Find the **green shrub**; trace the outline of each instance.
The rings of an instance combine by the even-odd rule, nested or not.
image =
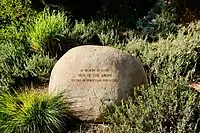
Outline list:
[[[199,132],[200,130],[199,116],[200,102],[199,92],[196,92],[189,87],[190,81],[195,80],[193,77],[196,71],[196,66],[199,62],[199,45],[200,43],[199,38],[200,30],[199,28],[200,22],[189,24],[189,27],[182,27],[178,32],[177,36],[171,35],[166,39],[160,38],[157,42],[151,43],[144,40],[135,38],[128,44],[124,46],[115,46],[122,50],[127,51],[137,56],[143,63],[148,74],[149,79],[152,81],[149,88],[143,88],[139,87],[133,89],[133,92],[130,97],[129,101],[123,101],[121,105],[112,107],[106,116],[107,120],[111,125],[112,132],[135,132],[139,133],[150,132],[159,132],[166,133],[170,132],[174,133]],[[153,81],[151,78],[153,74],[154,78]]]
[[[42,55],[40,54],[35,54],[37,55],[32,55],[32,57],[28,58],[26,61],[25,70],[30,73],[31,77],[34,78],[38,79],[40,82],[44,82],[49,81],[50,73],[56,61],[52,59],[49,58],[49,56]]]
[[[156,42],[152,43],[149,43],[144,40],[140,39],[134,39],[128,44],[124,47],[122,47],[122,49],[131,53],[137,56],[143,63],[146,69],[146,71],[151,75],[149,76],[154,76],[160,79],[161,81],[163,76],[167,76],[167,80],[173,80],[178,79],[181,77],[187,77],[188,80],[193,80],[196,68],[196,66],[198,63],[199,59],[199,55],[197,50],[195,49],[199,48],[200,41],[199,38],[199,33],[200,29],[199,28],[200,22],[199,22],[195,24],[192,24],[188,27],[183,27],[179,30],[177,35],[176,37],[173,35],[169,35],[167,39],[160,39]]]
[[[12,43],[1,43],[0,46],[0,74],[0,87],[1,85],[0,91],[5,89],[9,87],[10,86],[15,84],[16,78],[24,78],[28,76],[28,74],[26,70],[24,70],[24,65],[23,65],[26,59],[27,59],[27,55],[23,46],[19,43],[14,44]]]
[[[53,50],[59,48],[59,43],[60,43],[62,38],[68,33],[69,27],[68,19],[63,12],[57,12],[53,11],[52,13],[48,10],[50,9],[45,9],[42,13],[38,14],[38,15],[34,20],[34,24],[31,25],[29,29],[28,36],[29,39],[32,47],[36,52],[40,51],[44,51],[51,54],[55,52],[57,50]]]
[[[27,42],[25,29],[22,26],[19,30],[16,26],[12,25],[14,26],[8,26],[4,29],[0,30],[0,42],[0,91],[9,89],[10,88],[14,87],[18,84],[24,84],[24,81],[26,81],[35,79],[42,81],[47,81],[51,70],[52,69],[54,64],[54,60],[43,54],[34,54],[30,51],[30,47],[28,42]]]
[[[69,110],[68,111],[67,103],[63,102],[63,99],[62,94],[55,96],[50,96],[42,92],[28,91],[30,92],[25,92],[12,94],[8,93],[4,93],[0,95],[0,131],[3,133],[49,133],[60,132],[65,129],[63,129],[65,125],[63,117],[64,118],[65,117]]]
[[[112,124],[110,124],[112,132],[121,133],[128,133],[132,132],[137,133],[142,133],[146,132],[151,133],[177,133],[196,132],[200,132],[200,122],[199,124],[200,115],[199,111],[200,107],[200,100],[199,93],[197,92],[186,86],[186,82],[183,82],[183,84],[179,81],[178,83],[170,82],[162,83],[155,86],[151,86],[148,88],[134,88],[133,92],[132,97],[130,97],[128,101],[124,101],[118,106],[115,105],[112,109],[108,110],[106,117],[107,121]]]
[[[140,33],[139,36],[145,38],[143,37],[147,37],[149,41],[150,40],[155,41],[160,37],[168,38],[166,37],[171,34],[176,34],[178,29],[181,27],[175,23],[177,18],[176,14],[174,10],[168,9],[167,5],[163,2],[165,1],[159,1],[148,13],[148,15],[143,18],[138,19],[137,23],[136,21],[137,30],[141,32]]]
[[[36,11],[31,8],[31,0],[25,0],[27,1],[21,0],[1,0],[0,5],[1,12],[0,13],[0,24],[1,22],[0,28],[2,28],[2,26],[6,26],[14,23],[17,24],[21,25],[22,24],[26,21],[30,21],[30,16],[34,16],[36,12]]]
[[[117,31],[121,29],[121,28],[118,23],[115,22],[111,20],[107,21],[103,20],[99,21],[91,21],[91,22],[87,24],[83,21],[80,22],[76,21],[74,26],[70,35],[71,38],[75,40],[80,44],[95,44],[96,42],[97,41],[93,39],[94,36],[98,36],[99,40],[99,43],[101,43],[104,45],[113,44],[118,43],[119,39],[117,35]]]

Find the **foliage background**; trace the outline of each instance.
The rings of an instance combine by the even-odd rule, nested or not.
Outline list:
[[[121,105],[116,105],[112,108],[108,110],[105,116],[109,125],[110,132],[169,132],[174,133],[199,132],[200,128],[199,121],[200,117],[199,110],[199,92],[190,87],[191,83],[199,81],[200,68],[199,57],[199,36],[200,32],[199,10],[200,5],[198,0],[140,0],[132,1],[128,0],[122,1],[104,0],[93,1],[89,0],[81,1],[73,1],[29,0],[25,1],[21,0],[1,0],[0,5],[0,94],[0,130],[11,132],[28,132],[35,127],[33,131],[42,132],[51,132],[54,130],[62,132],[63,126],[66,130],[69,126],[63,124],[61,119],[63,115],[69,118],[60,96],[50,97],[45,94],[39,94],[34,91],[23,91],[24,87],[33,85],[48,83],[50,74],[53,67],[57,60],[69,49],[81,45],[90,44],[108,46],[114,47],[126,52],[133,54],[141,60],[147,73],[150,85],[147,90],[141,87],[133,89],[128,101],[122,101]],[[39,118],[39,120],[27,123],[26,119]],[[15,100],[19,100],[24,104],[20,108]],[[29,117],[25,117],[25,114],[36,111]],[[71,118],[69,123],[73,123]],[[10,125],[14,123],[14,127]]]

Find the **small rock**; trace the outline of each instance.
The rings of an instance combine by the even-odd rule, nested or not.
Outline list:
[[[141,62],[132,55],[111,47],[105,46],[84,45],[73,48],[66,53],[58,60],[53,69],[51,74],[49,86],[49,93],[56,94],[65,90],[67,99],[71,103],[70,107],[73,116],[81,120],[91,122],[103,122],[102,114],[106,106],[110,106],[114,103],[117,103],[126,98],[130,91],[133,87],[143,85],[147,85],[147,78]]]

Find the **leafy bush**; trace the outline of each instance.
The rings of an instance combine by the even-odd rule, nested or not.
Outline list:
[[[200,115],[199,111],[200,107],[200,100],[199,93],[194,91],[190,88],[186,86],[186,82],[180,83],[182,82],[177,83],[172,81],[173,82],[169,82],[158,84],[157,86],[153,86],[153,85],[148,88],[134,88],[132,98],[130,97],[128,101],[123,101],[120,106],[115,106],[108,111],[108,115],[106,117],[111,126],[112,132],[123,133],[128,133],[133,132],[142,133],[146,132],[173,133],[198,132],[200,131],[200,122],[199,124]]]
[[[196,66],[199,62],[199,34],[200,30],[199,28],[200,22],[189,24],[189,27],[182,27],[178,32],[177,36],[171,35],[166,39],[160,38],[157,42],[151,43],[141,39],[134,39],[128,44],[124,46],[118,46],[118,48],[136,55],[143,63],[150,78],[152,82],[151,75],[155,76],[154,82],[157,84],[150,82],[150,88],[141,88],[143,87],[134,88],[132,93],[128,101],[122,101],[121,105],[116,105],[108,110],[106,117],[111,126],[112,132],[135,132],[139,133],[148,132],[173,132],[171,133],[200,132],[200,125],[199,121],[200,117],[199,111],[200,107],[200,99],[199,92],[196,92],[189,87],[190,82],[188,81],[194,80],[193,74],[195,74]]]
[[[141,32],[140,33],[139,36],[144,38],[147,37],[149,41],[150,40],[155,41],[160,37],[168,38],[167,37],[168,35],[177,33],[177,30],[181,27],[175,23],[177,18],[175,11],[173,10],[168,9],[167,5],[163,2],[165,1],[159,1],[148,13],[148,15],[142,18],[138,19],[137,23],[136,21],[137,30]]]
[[[91,22],[87,24],[83,21],[79,22],[77,20],[73,28],[72,29],[72,33],[71,31],[70,37],[75,40],[80,44],[95,44],[102,43],[103,45],[112,44],[118,43],[119,39],[117,35],[117,31],[121,28],[118,23],[114,22],[111,20],[107,21],[103,20],[99,21],[91,21]],[[100,40],[95,40],[94,37],[95,35]]]
[[[16,25],[11,25],[13,26],[8,26],[4,29],[1,29],[0,32],[2,33],[0,36],[0,87],[0,91],[5,90],[9,88],[15,87],[17,84],[21,84],[22,82],[35,79],[39,79],[41,81],[46,81],[52,68],[54,64],[54,60],[49,58],[48,56],[44,56],[43,54],[37,54],[33,55],[33,54],[30,50],[30,48],[26,38],[26,32],[23,26],[19,30]]]
[[[52,13],[48,10],[50,9],[45,9],[44,11],[37,16],[34,20],[34,24],[30,26],[29,30],[28,37],[31,43],[32,48],[37,52],[39,51],[43,51],[51,53],[51,54],[55,52],[57,50],[53,50],[59,48],[59,43],[60,43],[62,38],[68,33],[69,29],[68,19],[67,18],[63,12],[57,12],[57,14],[54,10]]]
[[[55,96],[50,96],[42,92],[28,91],[30,92],[25,92],[12,94],[8,93],[2,93],[0,96],[0,131],[3,133],[48,133],[60,132],[65,129],[63,129],[65,125],[64,117],[65,117],[69,110],[67,106],[67,103],[63,102],[63,99],[62,94]]]
[[[30,74],[32,78],[36,78],[43,82],[48,81],[50,76],[51,69],[52,69],[55,63],[55,60],[51,59],[47,56],[39,54],[35,54],[37,55],[32,55],[32,57],[28,58],[26,61],[25,70],[30,73]]]
[[[148,76],[153,76],[159,78],[161,81],[163,76],[167,76],[167,80],[173,80],[177,79],[181,77],[187,77],[188,80],[194,80],[193,78],[195,70],[199,60],[199,55],[197,50],[195,49],[198,49],[200,43],[199,38],[199,33],[200,29],[199,28],[200,22],[199,22],[195,24],[192,24],[188,27],[182,27],[178,32],[177,37],[173,36],[175,35],[171,35],[166,39],[160,39],[156,42],[152,43],[149,43],[144,40],[140,39],[134,39],[128,44],[124,47],[122,47],[123,49],[132,53],[138,57],[143,63],[146,68],[147,72],[151,75]]]
[[[37,12],[31,8],[31,0],[25,0],[27,1],[21,0],[1,0],[0,5],[1,12],[0,13],[0,23],[1,23],[0,27],[9,25],[13,23],[19,23],[19,26],[25,22],[26,21],[30,21],[30,16],[35,16],[33,15]]]
[[[28,55],[24,46],[21,42],[24,42],[24,34],[21,33],[23,32],[19,32],[16,27],[12,26],[1,30],[0,31],[2,34],[0,36],[0,74],[1,72],[0,79],[0,86],[1,86],[0,90],[4,90],[4,88],[8,87],[13,84],[15,83],[16,77],[20,78],[21,77],[27,77],[27,73],[24,69],[24,67],[23,65],[28,56]]]

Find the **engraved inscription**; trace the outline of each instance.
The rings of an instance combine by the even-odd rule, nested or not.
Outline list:
[[[108,68],[104,69],[82,69],[79,71],[81,72],[76,75],[77,78],[73,79],[70,80],[73,82],[116,82],[119,80],[114,78],[113,79],[113,75]]]

